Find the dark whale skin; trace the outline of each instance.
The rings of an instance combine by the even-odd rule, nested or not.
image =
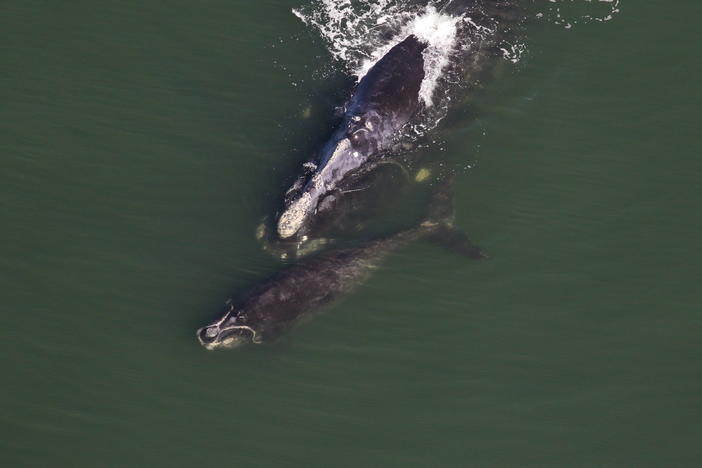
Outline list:
[[[231,348],[248,342],[261,343],[275,338],[303,317],[353,290],[358,285],[362,283],[383,258],[396,249],[408,243],[434,233],[438,225],[424,225],[397,233],[389,237],[370,242],[360,247],[325,251],[316,255],[304,258],[266,280],[238,299],[227,301],[227,309],[220,319],[197,331],[197,336],[201,344],[208,349]]]
[[[347,107],[346,118],[347,132],[355,149],[361,150],[365,140],[371,138],[358,138],[363,135],[368,137],[377,136],[380,144],[386,143],[387,137],[399,130],[409,121],[419,108],[419,93],[425,74],[422,53],[427,45],[411,35],[395,46],[372,67],[359,83]],[[366,125],[367,119],[378,116],[380,120],[373,130],[368,129]]]
[[[281,239],[289,238],[298,233],[309,217],[316,211],[321,200],[336,189],[341,181],[351,173],[367,163],[369,159],[389,146],[401,128],[407,124],[420,107],[419,93],[425,74],[422,52],[428,45],[411,35],[395,46],[374,65],[360,81],[348,104],[341,124],[322,148],[321,155],[313,171],[303,177],[304,181],[299,180],[288,192],[294,194],[286,201],[283,213],[278,220],[277,232]]]
[[[443,245],[458,255],[476,259],[485,258],[481,250],[464,233],[453,226],[454,212],[452,184],[453,178],[449,176],[435,187],[422,221],[415,227],[399,231],[391,235],[362,243],[354,247],[325,250],[301,259],[252,288],[249,292],[228,301],[223,317],[196,331],[198,340],[206,349],[231,348],[250,342],[261,343],[275,338],[301,319],[317,311],[325,305],[351,292],[354,288],[363,283],[386,256],[399,248],[419,239],[425,239]]]

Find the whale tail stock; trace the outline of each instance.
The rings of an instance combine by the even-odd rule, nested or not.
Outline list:
[[[484,259],[489,258],[468,236],[464,231],[454,226],[455,210],[453,188],[453,176],[448,176],[439,182],[433,193],[421,226],[427,229],[426,240],[439,245],[461,255],[474,259]]]

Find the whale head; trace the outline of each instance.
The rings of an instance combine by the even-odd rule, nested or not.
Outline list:
[[[311,194],[309,191],[305,191],[297,198],[292,201],[286,208],[278,220],[277,231],[280,238],[285,239],[292,237],[301,229],[305,222],[312,213],[314,209],[316,199]]]
[[[229,310],[222,318],[208,325],[197,330],[196,335],[200,344],[209,350],[235,348],[248,343],[254,343],[258,344],[262,342],[258,332],[252,327],[246,324],[246,314],[241,311],[235,312],[232,306],[228,304]]]
[[[325,146],[323,163],[315,167],[306,183],[301,183],[302,179],[298,179],[293,187],[287,192],[297,193],[295,197],[286,202],[285,208],[278,220],[277,231],[280,239],[288,239],[299,233],[301,229],[316,212],[320,200],[333,191],[338,183],[351,171],[359,167],[363,159],[359,157],[359,153],[354,151],[348,138],[343,137],[344,132],[340,132],[342,136],[338,135],[333,136],[330,142]],[[297,192],[297,186],[303,186],[301,192]]]

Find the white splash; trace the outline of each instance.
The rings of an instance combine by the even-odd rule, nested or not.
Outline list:
[[[412,34],[429,45],[423,53],[425,76],[420,89],[420,96],[427,107],[432,106],[434,90],[443,72],[448,64],[456,42],[457,26],[461,18],[451,16],[438,13],[434,7],[430,6],[421,14],[415,17],[396,34],[392,41],[386,43],[371,52],[371,57],[365,60],[354,70],[354,74],[359,78],[364,76],[372,66],[394,46]]]
[[[422,7],[397,0],[358,1],[342,0],[320,0],[316,6],[306,10],[294,9],[293,13],[305,23],[317,29],[326,43],[331,54],[343,63],[346,69],[360,80],[374,64],[394,46],[412,33],[429,45],[423,53],[425,74],[420,90],[420,97],[427,108],[434,105],[435,90],[455,50],[457,32],[460,23],[471,19],[451,16],[440,12],[432,4]]]
[[[352,70],[356,68],[362,59],[369,57],[372,51],[369,46],[383,42],[382,37],[383,32],[395,29],[401,24],[406,23],[408,18],[413,14],[402,1],[394,0],[357,1],[345,0],[319,0],[302,8],[292,10],[293,14],[306,24],[317,29],[326,43],[331,54]]]
[[[293,13],[307,25],[318,31],[332,56],[340,62],[346,70],[360,80],[374,64],[394,46],[412,34],[429,44],[423,53],[425,77],[420,87],[420,97],[425,106],[422,116],[410,128],[410,134],[419,135],[436,126],[445,115],[456,87],[469,86],[462,69],[471,65],[464,60],[473,61],[484,40],[490,42],[495,39],[498,26],[486,20],[480,12],[481,20],[475,22],[466,12],[453,16],[444,12],[443,6],[450,5],[452,1],[432,0],[423,6],[407,0],[315,0],[300,9],[294,9]],[[500,44],[504,58],[515,63],[519,61],[524,51],[524,45],[504,43]]]
[[[565,29],[571,29],[577,25],[581,25],[596,22],[602,23],[612,20],[621,11],[620,4],[620,0],[548,0],[549,5],[543,11],[536,14],[536,18],[546,20]],[[567,10],[576,8],[584,8],[590,11],[584,14],[571,13]],[[595,4],[601,4],[600,9],[605,9],[598,15],[594,13]],[[584,4],[592,4],[592,6]]]

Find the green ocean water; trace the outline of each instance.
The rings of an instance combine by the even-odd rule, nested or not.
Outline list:
[[[397,252],[356,293],[274,343],[226,352],[207,352],[195,341],[194,330],[217,316],[225,299],[282,268],[280,263],[260,250],[254,238],[255,225],[271,210],[305,153],[328,134],[329,114],[349,89],[320,39],[290,12],[301,0],[169,2],[7,0],[0,5],[0,366],[0,465],[5,467],[188,466],[274,467],[517,466],[699,466],[702,461],[702,293],[700,120],[702,68],[698,55],[702,4],[693,0],[624,1],[614,20],[564,29],[547,21],[527,22],[527,53],[517,66],[504,68],[449,126],[436,130],[443,143],[425,150],[456,173],[457,221],[492,256],[489,261],[471,262],[423,242]]]

